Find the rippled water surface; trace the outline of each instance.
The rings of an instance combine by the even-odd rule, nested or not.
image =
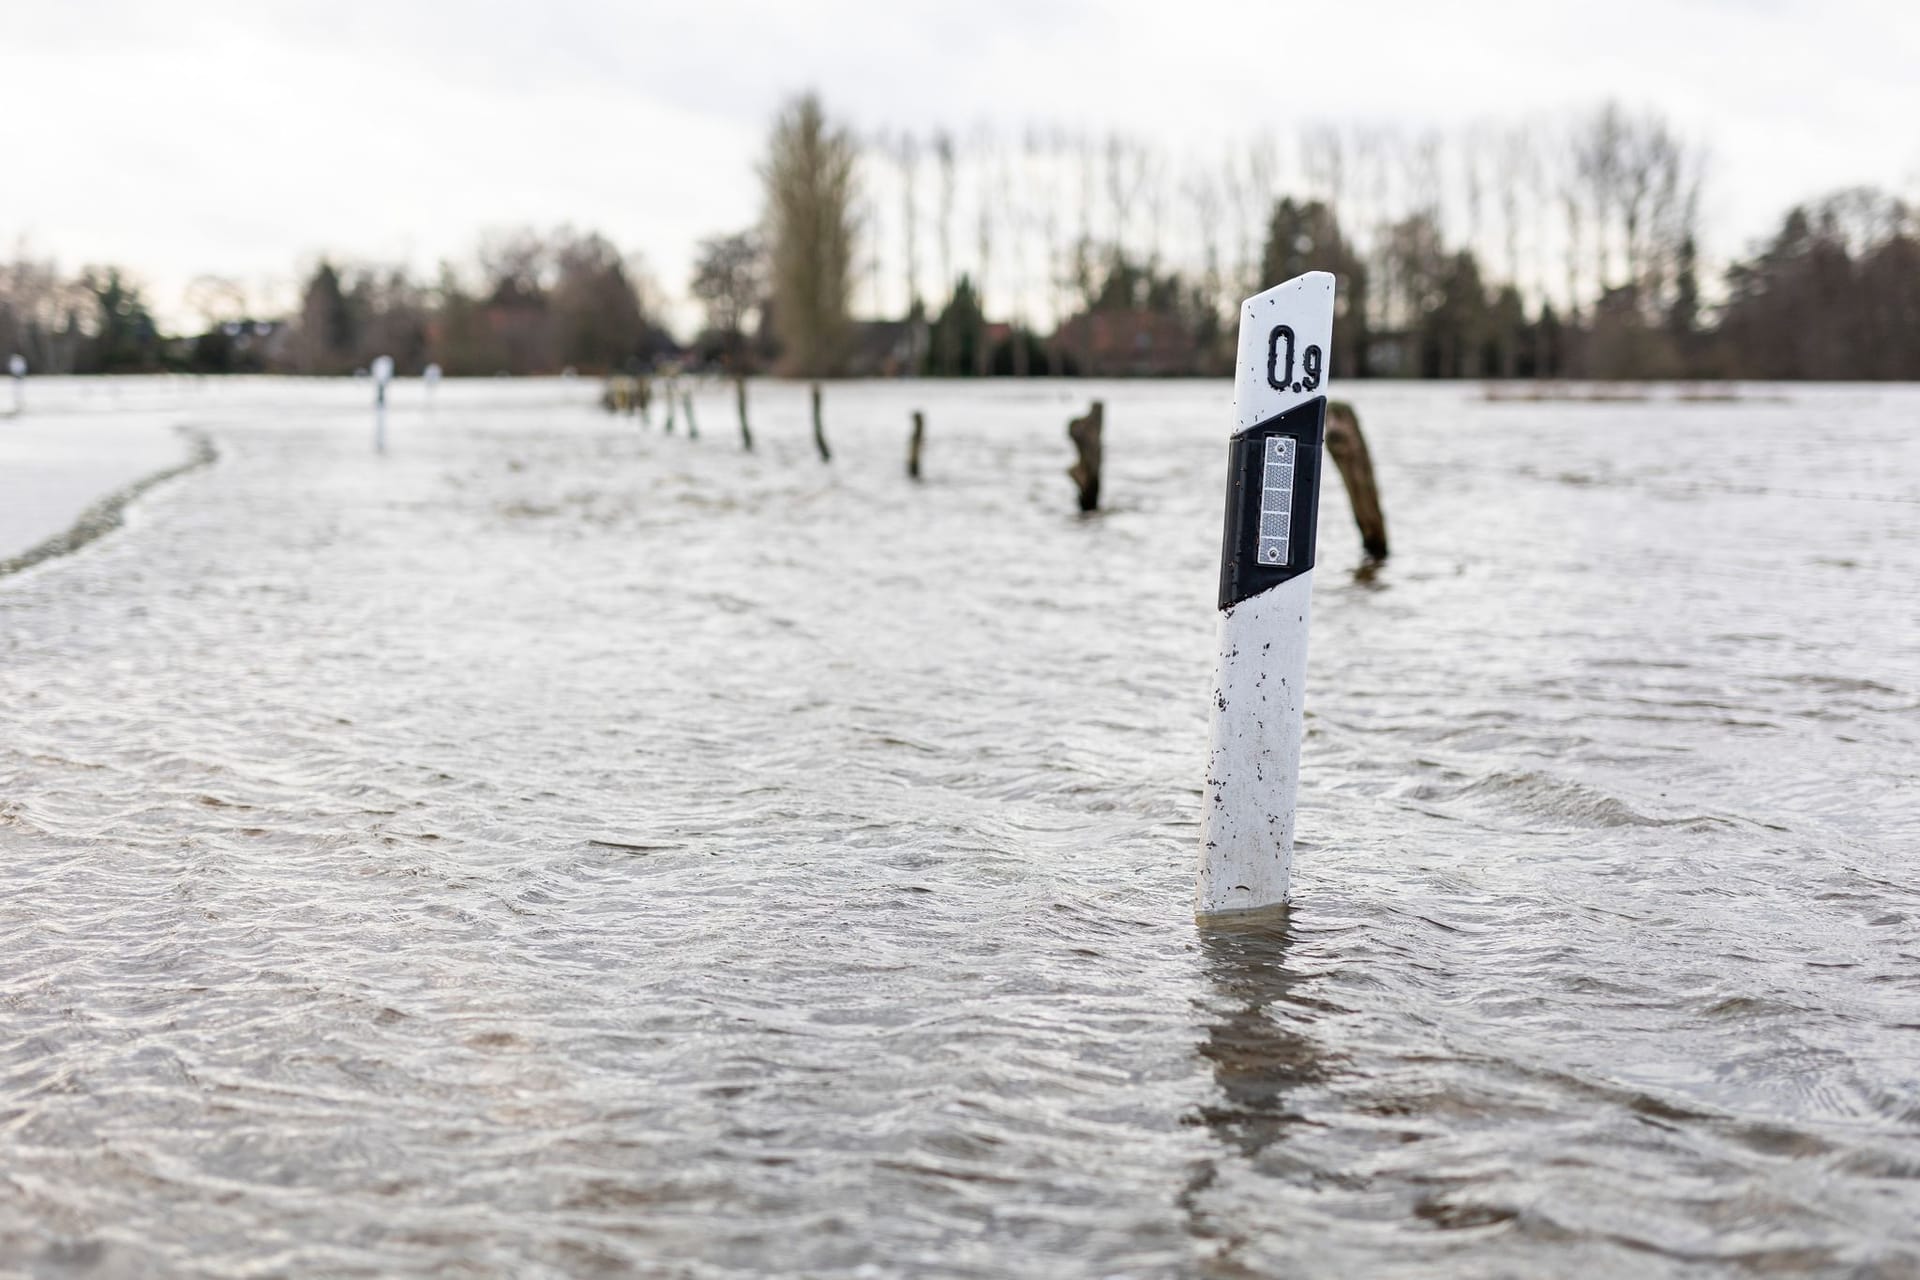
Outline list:
[[[1920,1238],[1920,389],[1767,389],[1741,403],[1488,404],[1475,388],[1351,387],[1374,448],[1397,554],[1368,581],[1338,486],[1324,501],[1295,902],[1289,916],[1207,930],[1190,918],[1228,414],[1218,384],[829,387],[830,467],[812,456],[800,387],[756,390],[758,453],[742,456],[725,394],[700,394],[698,442],[597,413],[587,383],[493,383],[399,388],[386,456],[373,454],[365,384],[123,384],[124,407],[55,383],[34,390],[74,419],[164,408],[211,436],[220,458],[141,497],[121,530],[0,584],[0,1270],[44,1274],[1151,1276],[1916,1275]],[[1092,391],[1108,401],[1109,512],[1073,516],[1063,424]],[[901,477],[908,416],[928,411],[927,483]]]

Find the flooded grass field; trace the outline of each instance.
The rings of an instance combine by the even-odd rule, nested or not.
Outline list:
[[[750,457],[721,387],[697,395],[698,441],[599,413],[584,381],[396,386],[386,455],[375,455],[366,383],[36,384],[35,404],[85,430],[120,413],[169,411],[210,437],[219,459],[141,496],[120,530],[0,582],[0,1274],[862,1276],[1915,1276],[1920,1250],[1920,388],[1754,388],[1746,401],[1489,402],[1478,387],[1348,385],[1373,447],[1396,554],[1369,577],[1336,479],[1324,494],[1294,906],[1280,917],[1203,929],[1191,917],[1229,412],[1219,383],[835,384],[825,398],[833,464],[814,456],[801,386],[758,386]],[[1094,395],[1107,401],[1108,511],[1074,515],[1064,425]],[[903,478],[908,417],[927,411],[926,483]]]

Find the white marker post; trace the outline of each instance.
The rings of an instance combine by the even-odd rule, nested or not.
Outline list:
[[[1219,605],[1221,613],[1196,910],[1202,917],[1279,905],[1288,898],[1301,744],[1311,591],[1335,281],[1330,273],[1312,271],[1246,300],[1241,311]]]
[[[376,386],[375,415],[375,447],[377,452],[385,453],[386,444],[386,402],[388,386],[393,376],[394,364],[390,356],[382,355],[373,360],[371,374]]]
[[[25,358],[20,353],[14,353],[9,358],[8,367],[13,389],[13,415],[18,416],[24,412],[24,384],[28,369]]]
[[[434,403],[434,394],[442,375],[442,368],[436,363],[430,363],[424,367],[422,375],[426,393],[427,408],[430,412]]]

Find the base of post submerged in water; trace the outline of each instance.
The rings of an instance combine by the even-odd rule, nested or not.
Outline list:
[[[1334,276],[1312,271],[1245,301],[1241,313],[1221,571],[1219,640],[1195,910],[1202,916],[1263,909],[1285,901],[1289,891],[1300,758],[1320,466],[1326,423],[1326,354],[1331,345]]]

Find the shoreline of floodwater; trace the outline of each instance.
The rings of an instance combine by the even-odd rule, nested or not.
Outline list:
[[[198,428],[182,424],[175,428],[189,443],[189,452],[184,460],[141,477],[111,492],[84,508],[69,527],[13,556],[0,559],[0,578],[6,578],[50,560],[73,553],[123,525],[126,507],[150,490],[165,482],[212,464],[219,456],[210,436]]]

